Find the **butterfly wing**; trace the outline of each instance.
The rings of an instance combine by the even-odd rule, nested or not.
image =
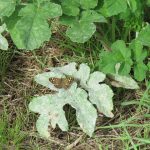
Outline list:
[[[71,77],[63,78],[57,78],[53,77],[55,78],[50,78],[49,81],[53,84],[55,84],[53,85],[57,88],[61,88],[68,89],[70,87],[74,80],[75,79]]]
[[[68,89],[72,84],[74,80],[72,77],[67,77],[69,78],[65,78],[62,80],[62,84],[64,89]]]
[[[49,81],[57,88],[62,88],[62,78],[50,78]]]

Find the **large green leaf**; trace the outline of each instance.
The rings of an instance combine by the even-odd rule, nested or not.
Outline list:
[[[92,22],[107,22],[107,21],[104,16],[103,16],[99,13],[93,10],[86,10],[82,12],[81,20],[83,21]]]
[[[79,0],[79,2],[82,8],[84,9],[88,9],[95,8],[97,6],[98,2],[98,0]]]
[[[73,0],[63,0],[61,4],[64,15],[65,14],[69,16],[75,16],[79,15],[80,10],[79,7],[80,6],[78,2],[79,1]]]
[[[116,73],[115,67],[118,63],[120,64],[119,73],[121,75],[128,75],[131,69],[131,65],[133,64],[131,57],[131,51],[130,49],[126,47],[125,42],[121,40],[117,40],[119,41],[114,42],[111,47],[112,51],[113,52],[103,52],[101,56],[101,61],[99,62],[99,66],[100,70],[101,70],[105,73]]]
[[[41,4],[39,8],[36,4],[28,4],[26,7],[22,8],[20,12],[19,11],[19,16],[21,16],[21,18],[12,29],[10,29],[11,36],[16,45],[19,49],[23,49],[32,50],[36,48],[39,48],[44,41],[48,41],[51,35],[51,31],[50,30],[48,22],[47,24],[47,19],[59,16],[62,14],[61,7],[58,5],[53,3],[47,2]]]
[[[149,39],[150,35],[150,25],[148,25],[144,28],[143,29],[139,34],[137,40],[141,41],[143,45],[148,46],[150,47],[150,37]]]
[[[129,71],[130,73],[132,62],[133,64],[131,57],[131,51],[128,47],[127,49],[125,42],[121,40],[120,40],[116,41],[116,42],[112,44],[111,48],[112,48],[114,58],[118,61],[116,62],[121,64],[119,71],[119,72],[121,75],[125,75],[129,74]]]
[[[76,17],[63,15],[63,17],[62,15],[59,19],[59,21],[62,25],[71,26],[76,23]]]
[[[108,17],[110,17],[114,15],[116,15],[122,12],[125,12],[127,8],[127,2],[124,0],[114,0],[116,1],[112,0],[104,0],[104,4],[102,8],[100,10],[101,13]]]
[[[83,21],[76,21],[76,23],[72,24],[71,27],[68,28],[66,32],[66,35],[74,42],[83,43],[90,39],[92,35],[93,35],[96,30],[96,25],[95,27],[94,23],[87,22]]]
[[[4,16],[9,16],[14,12],[16,4],[16,0],[0,0],[0,18]]]

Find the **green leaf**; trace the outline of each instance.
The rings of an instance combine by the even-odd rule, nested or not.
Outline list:
[[[78,2],[79,1],[73,0],[64,0],[61,4],[64,15],[65,14],[69,16],[75,16],[79,15],[80,10],[79,7],[80,6]]]
[[[95,8],[97,6],[98,2],[98,0],[79,0],[79,2],[82,8],[84,9],[88,9]]]
[[[146,4],[147,4],[149,8],[150,6],[150,0],[147,0]]]
[[[19,16],[21,16],[21,18],[12,29],[10,29],[11,36],[16,45],[19,49],[23,49],[32,50],[36,48],[39,48],[44,41],[48,41],[51,35],[51,30],[50,32],[49,26],[46,19],[56,17],[61,15],[61,7],[58,5],[53,3],[47,2],[46,3],[42,3],[40,7],[36,7],[38,6],[33,4],[29,4],[24,8],[22,8],[19,13]]]
[[[115,73],[115,66],[117,62],[114,58],[113,56],[112,58],[112,52],[104,51],[102,52],[101,52],[100,56],[100,60],[98,65],[100,70],[107,74],[108,73]]]
[[[146,73],[148,69],[146,65],[142,62],[140,62],[134,65],[134,78],[139,81],[143,81],[146,77]]]
[[[131,51],[130,49],[126,47],[125,42],[121,40],[120,40],[116,41],[116,42],[112,44],[111,48],[112,48],[113,55],[117,62],[118,63],[122,64],[121,65],[119,70],[119,74],[124,75],[128,75],[131,69],[132,62],[131,55]]]
[[[63,17],[62,15],[59,19],[59,21],[62,25],[71,26],[76,23],[76,18],[75,17],[63,15]]]
[[[149,39],[150,33],[150,25],[147,25],[146,27],[142,29],[142,30],[139,34],[137,40],[141,41],[144,46],[149,46],[150,48],[150,37]]]
[[[143,79],[146,77],[146,73],[148,69],[147,67],[143,62],[147,56],[147,51],[145,50],[143,50],[143,46],[141,42],[136,40],[132,41],[132,42],[130,46],[133,52],[134,66],[134,78],[139,81],[145,80]]]
[[[119,73],[121,75],[128,75],[131,69],[131,66],[133,62],[132,63],[131,55],[131,51],[130,49],[126,47],[125,42],[121,40],[117,40],[119,41],[114,42],[111,47],[112,51],[113,52],[103,52],[101,56],[101,61],[99,63],[99,67],[103,72],[108,74],[109,73],[116,73],[115,71],[115,67],[118,63],[120,64]]]
[[[16,4],[16,0],[0,0],[0,18],[4,16],[8,16],[7,17],[9,16],[14,12]]]
[[[130,46],[131,50],[132,48],[134,59],[137,63],[143,61],[147,56],[147,51],[145,50],[143,50],[143,46],[141,42],[136,40],[132,41],[132,42]]]
[[[104,16],[103,16],[99,13],[93,10],[86,10],[82,12],[81,20],[83,21],[92,22],[105,22],[106,24],[107,21]]]
[[[150,60],[147,65],[148,69],[149,72],[150,70]]]
[[[105,0],[104,3],[103,7],[100,9],[100,11],[103,15],[104,13],[104,16],[110,17],[118,14],[122,12],[125,12],[127,8],[127,2],[124,0],[114,0],[116,1],[112,0]]]
[[[74,17],[62,16],[60,20],[60,21],[62,24],[70,26],[67,30],[66,33],[67,36],[74,42],[83,43],[90,39],[92,35],[93,35],[96,30],[96,27],[94,23],[92,22],[107,22],[107,20],[100,14],[93,10],[84,10],[86,11],[82,11],[81,17],[80,20],[76,20],[78,19]]]
[[[71,25],[72,26],[68,28],[66,32],[66,35],[74,42],[83,43],[90,39],[96,30],[96,26],[92,23],[80,21],[77,21],[77,22]]]
[[[133,11],[131,12],[135,12],[136,11],[138,7],[137,8],[138,2],[137,0],[129,0],[127,1],[129,6],[129,8]]]

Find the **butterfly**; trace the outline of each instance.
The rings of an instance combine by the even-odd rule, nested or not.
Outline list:
[[[61,88],[68,89],[72,84],[74,80],[74,78],[72,77],[61,78],[51,77],[53,78],[49,78],[49,81],[53,84],[54,84],[55,87],[60,89]]]

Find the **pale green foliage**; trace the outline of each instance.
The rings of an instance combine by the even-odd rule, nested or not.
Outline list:
[[[4,23],[1,27],[0,25],[0,49],[3,50],[7,50],[8,48],[8,43],[7,39],[3,36],[1,35],[3,31],[4,32],[6,29],[6,25]]]
[[[98,0],[79,0],[79,2],[82,8],[85,9],[91,9],[96,7],[98,2]]]
[[[115,67],[117,63],[120,63],[119,74],[124,75],[128,75],[131,69],[131,66],[133,62],[132,63],[131,55],[131,51],[128,47],[127,49],[125,42],[121,40],[117,40],[119,41],[114,42],[111,47],[112,51],[110,52],[104,51],[101,55],[101,60],[99,66],[101,70],[105,73],[115,73]]]
[[[107,21],[104,16],[103,16],[99,13],[93,10],[86,10],[84,11],[83,11],[81,16],[81,20],[87,22],[107,22]]]
[[[111,47],[112,51],[111,52],[105,51],[104,50],[101,54],[101,59],[99,63],[99,69],[103,71],[104,73],[108,74],[112,74],[116,73],[116,69],[115,68],[118,63],[120,64],[120,66],[118,70],[118,73],[119,75],[128,76],[132,68],[132,64],[133,66],[134,78],[139,81],[141,81],[145,79],[148,68],[144,63],[145,58],[146,60],[147,54],[148,54],[146,50],[143,49],[143,46],[141,42],[137,40],[133,40],[128,48],[127,46],[126,48],[125,42],[121,40],[117,40],[119,41],[114,42]]]
[[[112,111],[113,107],[112,99],[113,93],[109,86],[105,84],[100,84],[100,82],[103,82],[106,76],[100,72],[95,72],[90,75],[90,68],[85,64],[81,64],[78,71],[76,68],[76,63],[70,63],[70,64],[62,67],[48,68],[52,71],[40,74],[35,77],[35,81],[53,90],[57,91],[57,93],[33,98],[29,106],[30,110],[36,112],[40,114],[40,116],[37,122],[37,129],[40,134],[45,137],[49,137],[48,128],[49,122],[51,122],[52,127],[55,128],[57,124],[64,131],[68,131],[68,125],[63,108],[64,105],[69,104],[76,109],[76,114],[78,123],[85,133],[91,136],[94,131],[97,115],[96,109],[92,104],[96,105],[99,111],[108,117],[113,117]],[[75,80],[71,87],[67,89],[59,89],[54,86],[49,80],[50,77],[55,77],[59,78],[67,76],[67,75],[72,76]],[[87,98],[89,94],[89,99]]]
[[[80,10],[79,7],[80,6],[77,0],[63,0],[61,4],[64,15],[65,14],[69,16],[75,16],[79,15]]]
[[[16,0],[0,0],[0,18],[4,16],[10,16],[13,12],[15,9],[16,4]]]
[[[96,30],[96,26],[95,26],[94,22],[104,22],[106,23],[107,21],[102,15],[95,10],[92,10],[92,8],[96,7],[98,2],[97,0],[81,0],[79,1],[65,0],[61,3],[62,5],[63,13],[68,16],[62,16],[60,22],[65,25],[69,26],[66,32],[66,34],[73,42],[82,43],[87,42],[85,41],[89,40]],[[81,6],[84,10],[80,9]],[[75,17],[70,17],[73,16]]]
[[[19,15],[21,18],[15,25],[14,27],[10,29],[11,36],[13,40],[16,44],[19,49],[27,49],[32,50],[39,47],[44,41],[48,41],[51,35],[51,31],[50,30],[48,22],[47,24],[47,20],[48,18],[52,18],[62,15],[61,8],[58,4],[56,4],[49,2],[44,2],[46,3],[41,3],[40,6],[39,6],[35,4],[29,4],[20,10]]]
[[[128,89],[139,89],[139,87],[137,83],[134,81],[136,80],[134,80],[129,76],[123,76],[116,74],[110,74],[108,75],[111,80],[112,80],[111,83],[112,85],[116,87],[120,87]]]
[[[83,43],[89,39],[90,39],[93,34],[96,30],[96,26],[92,23],[86,22],[84,22],[80,21],[82,22],[77,22],[71,26],[71,27],[67,29],[66,35],[74,42]]]
[[[122,12],[125,12],[127,8],[127,4],[126,0],[114,0],[116,1],[112,0],[104,0],[104,4],[102,8],[101,7],[100,12],[104,15],[108,17],[110,17],[114,15],[116,15]]]
[[[61,23],[69,26],[69,27],[66,32],[66,35],[74,42],[83,43],[90,39],[92,35],[93,35],[96,30],[96,26],[95,26],[94,22],[102,22],[106,23],[107,21],[101,14],[93,10],[84,10],[86,11],[82,11],[80,20],[75,19],[77,18],[70,17],[70,18],[65,16],[61,18]]]

